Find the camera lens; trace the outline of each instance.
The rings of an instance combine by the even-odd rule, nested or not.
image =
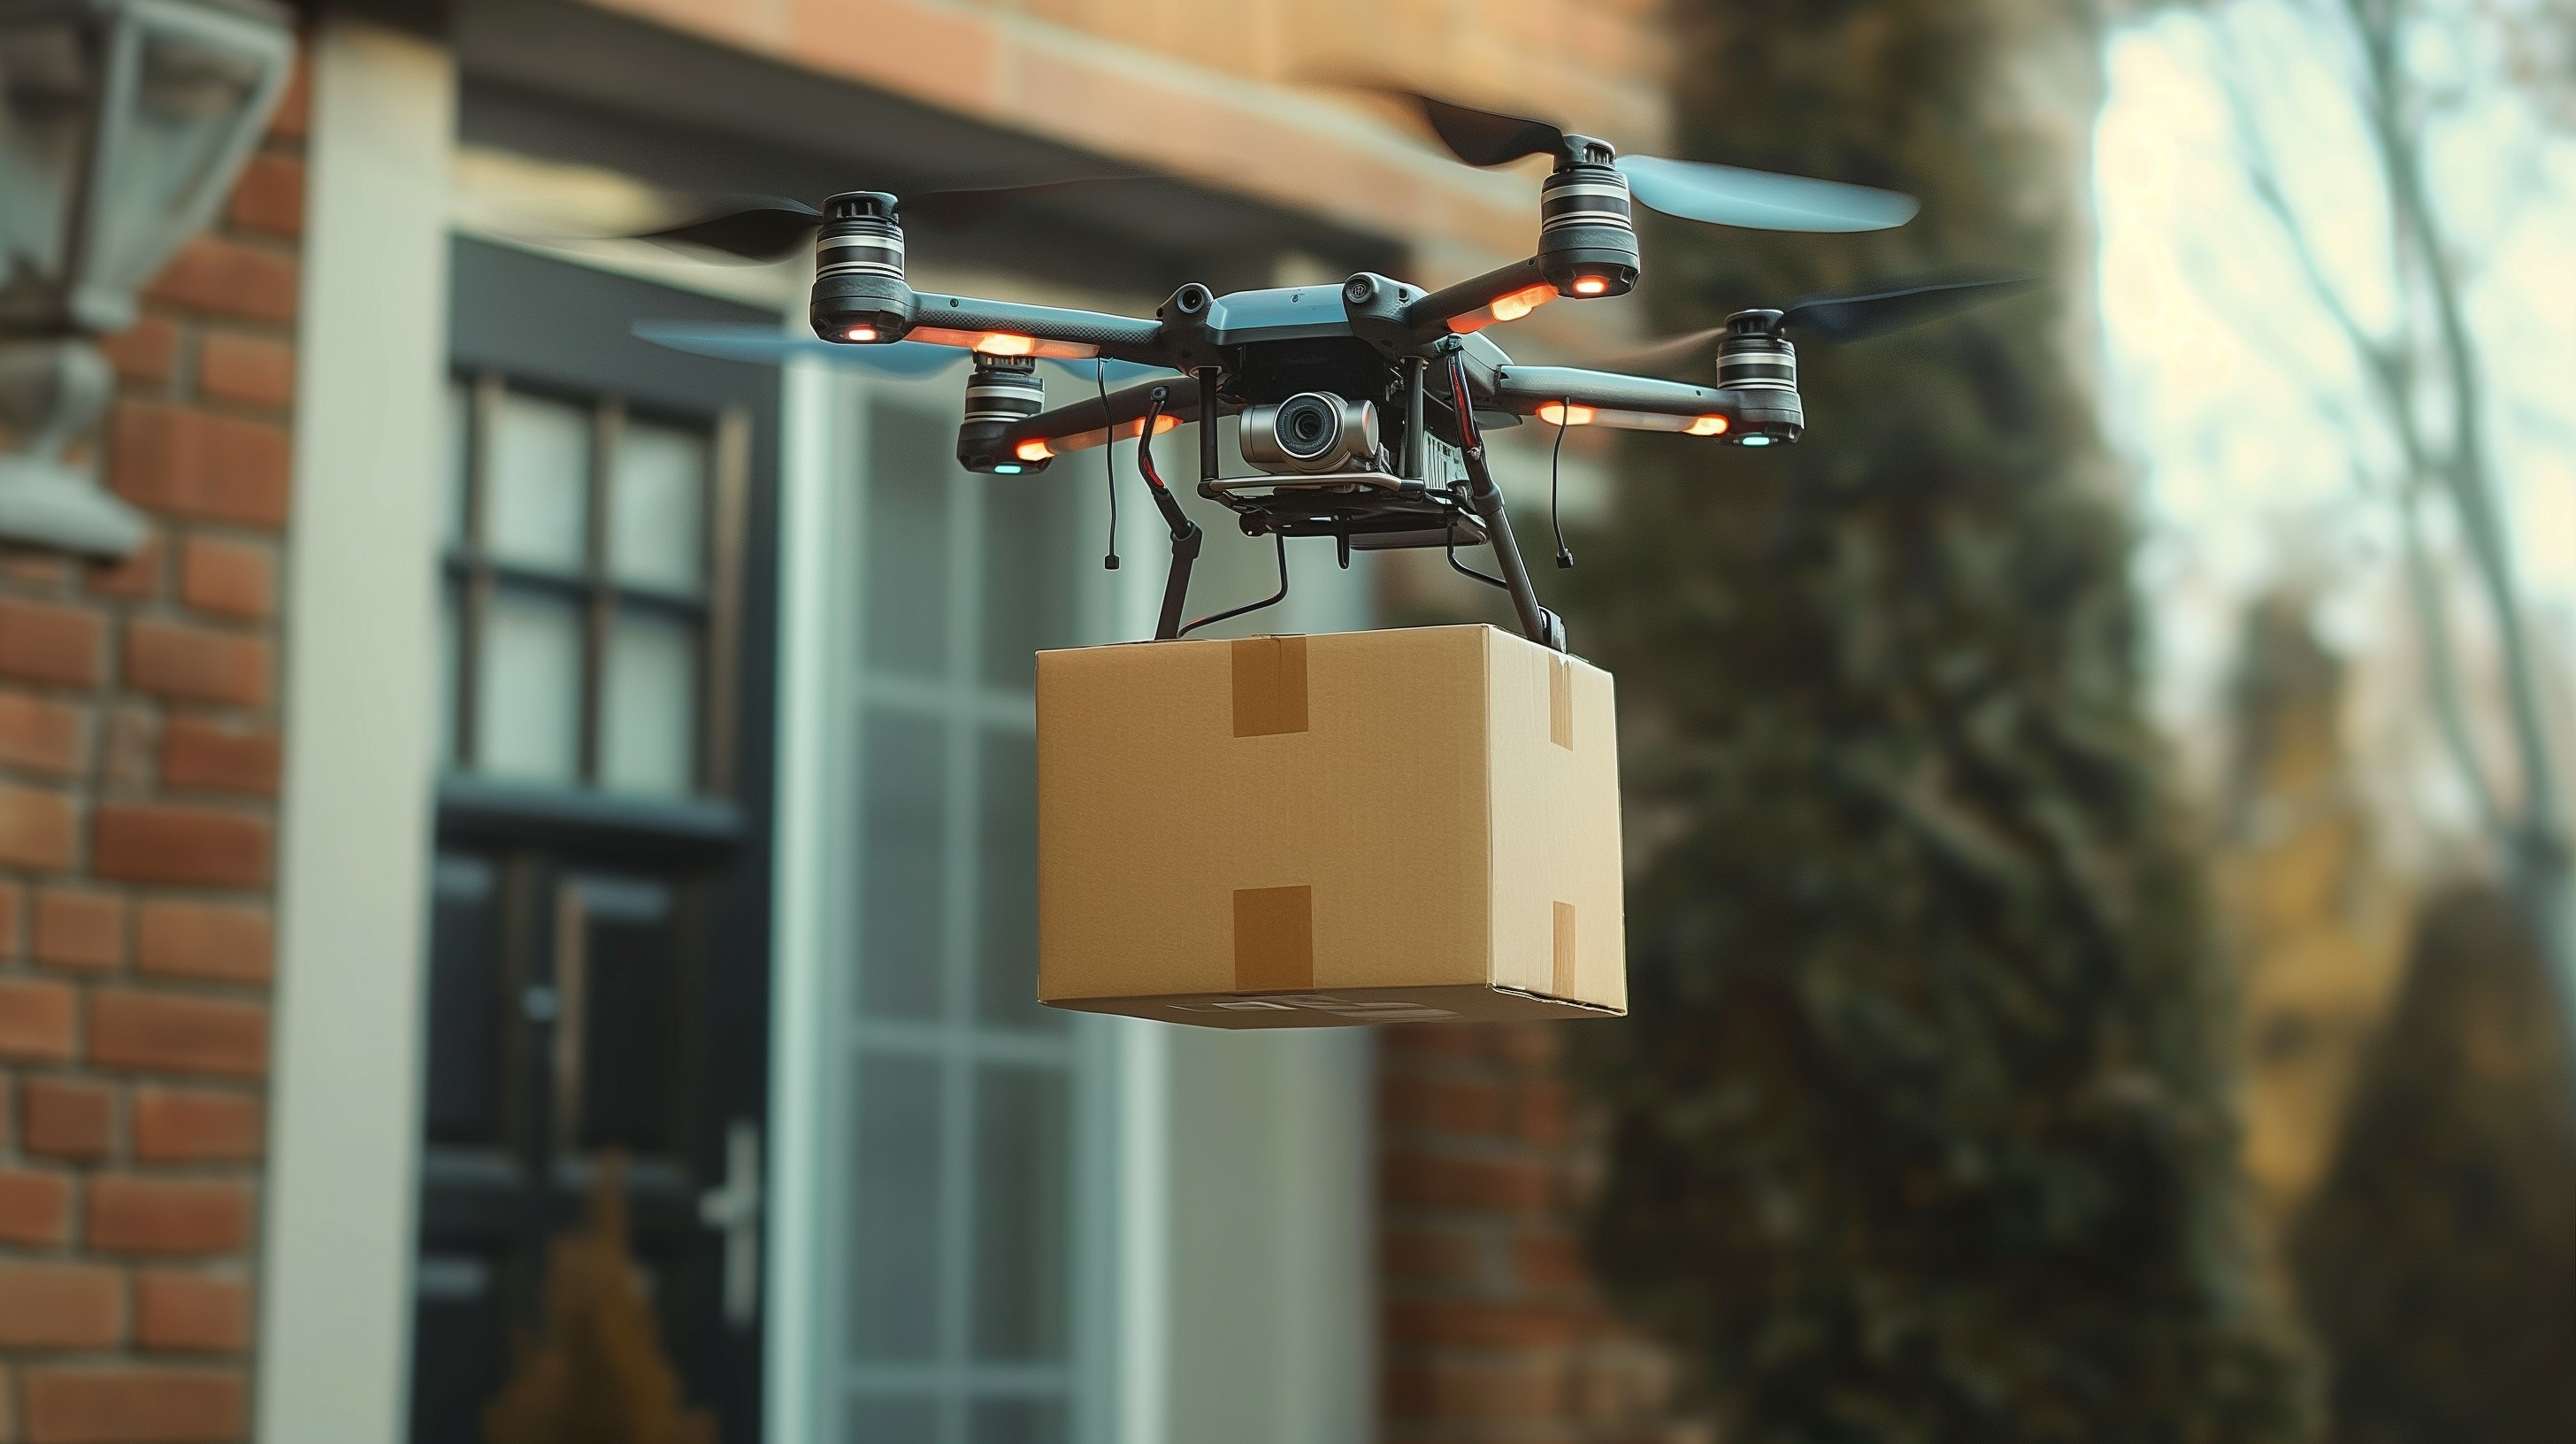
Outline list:
[[[1321,455],[1334,443],[1340,429],[1339,407],[1332,399],[1312,392],[1293,397],[1280,406],[1277,427],[1282,450],[1293,457],[1304,459]]]

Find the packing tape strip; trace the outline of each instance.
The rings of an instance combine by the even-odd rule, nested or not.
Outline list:
[[[1271,636],[1235,640],[1231,645],[1233,727],[1236,738],[1299,733],[1308,731],[1307,640],[1304,636]]]
[[[1234,890],[1234,991],[1240,993],[1306,992],[1314,987],[1312,887],[1301,885],[1289,887],[1249,888]]]
[[[1573,904],[1559,901],[1553,904],[1552,993],[1559,998],[1576,997],[1577,938],[1576,933],[1576,910]]]

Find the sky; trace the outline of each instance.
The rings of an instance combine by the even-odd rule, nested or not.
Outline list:
[[[2095,153],[2107,394],[2112,432],[2130,460],[2145,536],[2136,571],[2154,619],[2155,707],[2205,786],[2217,777],[2220,711],[2245,603],[2268,588],[2294,582],[2313,592],[2320,637],[2357,664],[2350,731],[2402,779],[2400,804],[2438,834],[2466,826],[2468,794],[2433,744],[2415,661],[2421,641],[2401,583],[2392,444],[2351,349],[2248,179],[2248,153],[2268,153],[2327,284],[2366,329],[2386,328],[2397,316],[2385,200],[2325,0],[2237,0],[2209,11],[2166,14],[2115,37]],[[2501,77],[2501,54],[2482,25],[2425,26],[2408,60],[2456,96],[2425,128],[2438,200],[2464,266],[2518,568],[2540,639],[2558,676],[2576,676],[2576,139],[2552,131]],[[2475,676],[2486,636],[2475,594],[2461,586],[2452,599],[2482,733],[2498,734],[2490,676]],[[2230,79],[2257,140],[2249,147]]]

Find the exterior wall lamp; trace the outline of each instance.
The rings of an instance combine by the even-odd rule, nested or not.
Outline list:
[[[0,426],[8,432],[8,449],[0,452],[0,541],[110,559],[130,554],[146,536],[141,515],[99,487],[92,468],[66,462],[65,449],[95,424],[113,392],[113,375],[93,339],[133,324],[136,291],[213,218],[290,80],[295,45],[289,12],[267,0],[0,0]]]

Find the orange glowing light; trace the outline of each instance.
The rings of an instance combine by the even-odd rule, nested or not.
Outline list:
[[[1040,461],[1052,458],[1055,453],[1045,439],[1032,439],[1018,443],[1013,452],[1021,461]]]
[[[1010,333],[984,333],[973,344],[972,349],[980,353],[1001,356],[1026,356],[1036,354],[1039,345],[1034,338]]]
[[[877,338],[877,330],[871,326],[861,325],[848,328],[845,334],[845,340],[856,343],[874,342]]]
[[[1557,296],[1553,287],[1546,284],[1538,284],[1496,299],[1488,307],[1495,322],[1505,322],[1520,319]]]
[[[1598,296],[1607,290],[1608,282],[1603,278],[1595,276],[1582,276],[1573,281],[1572,289],[1576,294],[1586,296]]]
[[[1724,416],[1708,415],[1696,419],[1686,428],[1686,434],[1697,436],[1712,436],[1724,434],[1729,428],[1729,421]]]
[[[1549,403],[1539,407],[1538,414],[1542,420],[1562,426],[1578,426],[1590,424],[1596,419],[1596,408],[1578,404],[1569,406],[1558,403]]]

